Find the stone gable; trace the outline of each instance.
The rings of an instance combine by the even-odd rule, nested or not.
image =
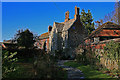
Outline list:
[[[65,50],[65,54],[67,54],[71,57],[74,53],[75,48],[80,44],[83,43],[83,39],[87,36],[87,32],[84,27],[80,20],[79,9],[78,7],[75,7],[75,12],[74,19],[69,19],[69,12],[68,10],[65,14],[65,22],[60,23],[54,22],[52,30],[49,36],[49,47],[51,52],[54,52],[56,50]]]

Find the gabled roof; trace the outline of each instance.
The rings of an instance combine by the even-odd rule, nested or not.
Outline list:
[[[44,37],[49,36],[49,33],[48,32],[41,34],[41,36],[39,37]]]
[[[41,34],[39,37],[39,39],[44,39],[49,37],[49,33],[48,32]]]
[[[55,26],[58,32],[62,32],[63,26],[64,28],[64,23],[53,22],[55,23]]]
[[[75,19],[70,19],[69,21],[60,23],[56,22],[54,22],[55,26],[58,31],[59,32],[66,31],[72,26],[75,21]]]
[[[65,24],[63,30],[63,31],[67,31],[73,24],[75,21],[75,19],[72,19],[66,22],[63,23]]]
[[[12,40],[6,40],[4,41],[2,42],[4,43],[12,43]]]
[[[120,29],[120,25],[118,25],[112,22],[107,22],[105,23],[99,27],[88,36],[91,37],[92,37],[99,33],[101,30],[106,29],[116,29],[114,28],[119,29]]]

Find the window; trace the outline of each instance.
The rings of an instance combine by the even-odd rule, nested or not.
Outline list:
[[[75,29],[75,26],[73,26],[72,29]]]

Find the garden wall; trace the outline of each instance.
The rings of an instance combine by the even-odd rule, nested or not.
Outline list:
[[[100,62],[100,63],[103,67],[107,67],[106,68],[111,70],[116,69],[118,69],[118,60],[112,60],[108,58],[106,58],[108,57],[102,54],[104,54],[104,50],[102,49],[95,49],[95,51],[96,57],[99,58]],[[100,57],[98,57],[98,56],[99,56]]]
[[[91,42],[85,42],[85,46],[84,44],[86,50],[89,51],[89,50],[93,52],[91,53],[95,53],[95,56],[97,58],[100,60],[100,64],[104,67],[106,67],[106,68],[111,70],[116,69],[120,68],[119,67],[118,64],[118,60],[119,59],[115,60],[109,57],[111,55],[112,55],[112,54],[108,52],[106,53],[107,52],[103,50],[106,50],[104,48],[106,45],[107,44],[112,41],[114,42],[112,44],[111,42],[110,48],[108,50],[117,46],[118,46],[116,43],[120,43],[120,38],[117,38],[113,39],[107,40],[96,42],[98,43],[93,42],[89,43]],[[115,50],[114,48],[113,52]],[[109,56],[107,55],[108,53],[109,55]],[[93,55],[90,56],[92,56],[95,57]],[[118,48],[120,47],[116,47]],[[115,43],[115,46],[114,44]]]

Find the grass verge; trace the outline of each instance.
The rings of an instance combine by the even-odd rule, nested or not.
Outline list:
[[[33,68],[33,64],[31,63],[23,62],[25,63],[21,62],[16,62],[18,63],[13,64],[17,66],[16,69],[17,67],[16,71],[10,73],[6,75],[8,76],[5,78],[14,79],[21,78],[19,79],[26,78],[34,78],[35,74],[35,70]]]
[[[112,77],[106,74],[96,70],[92,68],[91,67],[90,65],[86,65],[80,64],[74,61],[68,61],[70,62],[65,62],[64,65],[69,66],[80,69],[83,73],[86,79],[87,78],[112,78]]]

